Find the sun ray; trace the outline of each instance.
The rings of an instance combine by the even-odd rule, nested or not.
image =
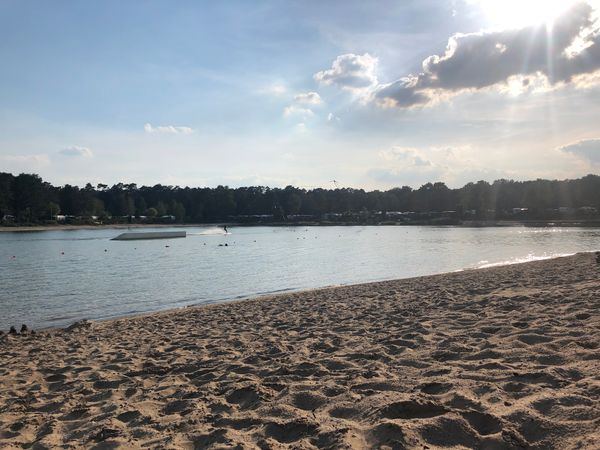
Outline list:
[[[491,27],[508,28],[519,28],[530,25],[539,25],[550,24],[562,13],[572,5],[582,0],[472,0],[473,3],[480,7]]]

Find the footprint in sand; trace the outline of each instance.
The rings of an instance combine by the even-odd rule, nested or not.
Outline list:
[[[127,411],[120,414],[116,416],[116,419],[124,423],[128,423],[137,419],[141,416],[141,412],[137,410],[133,410],[131,411]]]
[[[447,392],[452,389],[453,385],[449,383],[431,382],[432,383],[427,383],[420,386],[417,388],[422,392],[431,395],[438,395],[443,394]]]
[[[281,443],[292,443],[301,439],[318,434],[319,429],[318,425],[303,419],[299,419],[288,422],[280,423],[271,422],[265,426],[265,434]]]
[[[545,336],[537,334],[522,334],[517,336],[518,340],[528,345],[534,345],[542,343],[547,343],[553,341],[554,339],[553,337]]]
[[[379,448],[383,445],[390,446],[393,448],[406,448],[405,434],[400,426],[394,423],[388,422],[383,422],[373,428],[370,433],[373,448]]]
[[[300,409],[308,411],[313,411],[315,410],[327,402],[327,398],[321,395],[310,392],[300,392],[293,395],[291,402],[294,406]]]
[[[360,411],[359,409],[349,404],[350,405],[339,405],[333,408],[328,412],[331,417],[343,419],[350,419],[359,415]]]
[[[427,443],[438,446],[443,447],[461,446],[464,448],[481,448],[479,436],[469,427],[465,421],[459,419],[441,418],[432,423],[423,425],[419,430],[422,437]],[[504,447],[494,447],[490,446],[489,448],[506,448]]]
[[[479,434],[484,436],[500,432],[503,428],[501,420],[493,415],[476,411],[468,411],[461,414],[467,421]]]
[[[569,421],[590,421],[600,418],[600,410],[594,407],[595,405],[594,401],[586,397],[573,395],[553,398],[540,399],[532,403],[533,408],[542,415],[560,420]]]
[[[181,416],[185,416],[194,409],[192,401],[186,400],[175,400],[166,404],[162,410],[162,414],[169,415],[177,414]]]
[[[231,404],[236,404],[242,409],[247,409],[258,405],[262,398],[260,392],[253,387],[242,387],[244,388],[237,389],[228,394],[226,397],[227,402]]]
[[[381,411],[381,415],[389,419],[418,419],[435,417],[447,413],[448,411],[445,407],[439,404],[427,401],[411,400],[392,403]]]

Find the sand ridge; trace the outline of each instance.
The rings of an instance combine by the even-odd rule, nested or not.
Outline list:
[[[373,448],[592,449],[600,443],[600,268],[593,254],[581,254],[566,258],[427,277],[316,290],[77,326],[70,330],[50,330],[30,336],[0,336],[0,448],[233,448],[248,449]]]

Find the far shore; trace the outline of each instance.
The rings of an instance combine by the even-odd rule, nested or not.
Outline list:
[[[67,224],[45,225],[26,225],[0,226],[0,232],[29,232],[75,230],[114,229],[143,228],[206,227],[221,227],[225,225],[229,227],[244,227],[267,226],[277,227],[326,226],[412,226],[455,227],[600,227],[600,221],[596,220],[531,220],[527,221],[497,220],[466,220],[460,222],[447,224],[441,223],[419,222],[406,223],[396,222],[373,223],[337,222],[320,221],[310,222],[278,222],[244,223],[229,222],[215,223],[192,223],[150,224],[135,223],[129,224],[99,224],[95,225],[85,224],[81,225]]]
[[[85,225],[77,225],[61,224],[59,225],[37,225],[27,226],[23,225],[9,226],[0,226],[0,232],[28,232],[51,231],[74,230],[114,229],[143,228],[161,228],[184,227],[209,226],[212,224],[113,224]]]

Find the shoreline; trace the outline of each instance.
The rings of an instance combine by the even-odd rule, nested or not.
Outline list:
[[[433,448],[444,447],[516,449],[594,449],[600,439],[600,277],[600,267],[594,254],[580,253],[573,256],[405,279],[322,288],[81,324],[75,327],[0,338],[0,401],[0,444],[3,448],[39,447],[104,448],[350,448]]]
[[[13,227],[9,226],[0,226],[0,233],[5,232],[31,232],[54,231],[86,230],[107,229],[114,229],[143,228],[163,228],[209,226],[211,224],[205,225],[193,224],[112,224],[90,225],[66,225],[46,225],[24,226],[18,225]]]
[[[570,220],[539,220],[523,221],[501,220],[466,220],[460,223],[453,224],[425,223],[364,223],[342,222],[297,222],[289,223],[283,222],[261,223],[246,223],[224,222],[220,223],[150,224],[111,224],[89,225],[30,225],[0,226],[0,233],[7,232],[29,232],[52,231],[81,230],[110,229],[146,228],[180,228],[203,227],[221,227],[225,225],[229,227],[303,227],[312,226],[316,227],[343,226],[379,226],[383,227],[394,226],[404,227],[409,226],[475,228],[498,227],[564,227],[589,228],[600,227],[600,221]]]
[[[451,271],[403,278],[393,278],[354,283],[338,284],[296,289],[292,288],[269,293],[251,294],[208,301],[204,303],[199,303],[176,307],[167,307],[163,309],[159,309],[122,315],[116,315],[100,318],[82,318],[75,320],[67,325],[52,326],[37,328],[32,327],[27,324],[29,329],[33,329],[37,332],[50,332],[54,330],[64,330],[80,322],[100,323],[151,316],[199,308],[215,307],[225,304],[235,304],[272,298],[292,294],[310,294],[325,290],[340,288],[365,287],[382,283],[425,280],[431,277],[446,276],[463,272],[488,270],[500,267],[525,264],[594,253],[599,253],[595,249],[586,252],[567,253],[556,256],[540,257],[524,261],[502,262],[486,264],[480,267],[469,267]],[[15,327],[20,324],[14,323]]]

